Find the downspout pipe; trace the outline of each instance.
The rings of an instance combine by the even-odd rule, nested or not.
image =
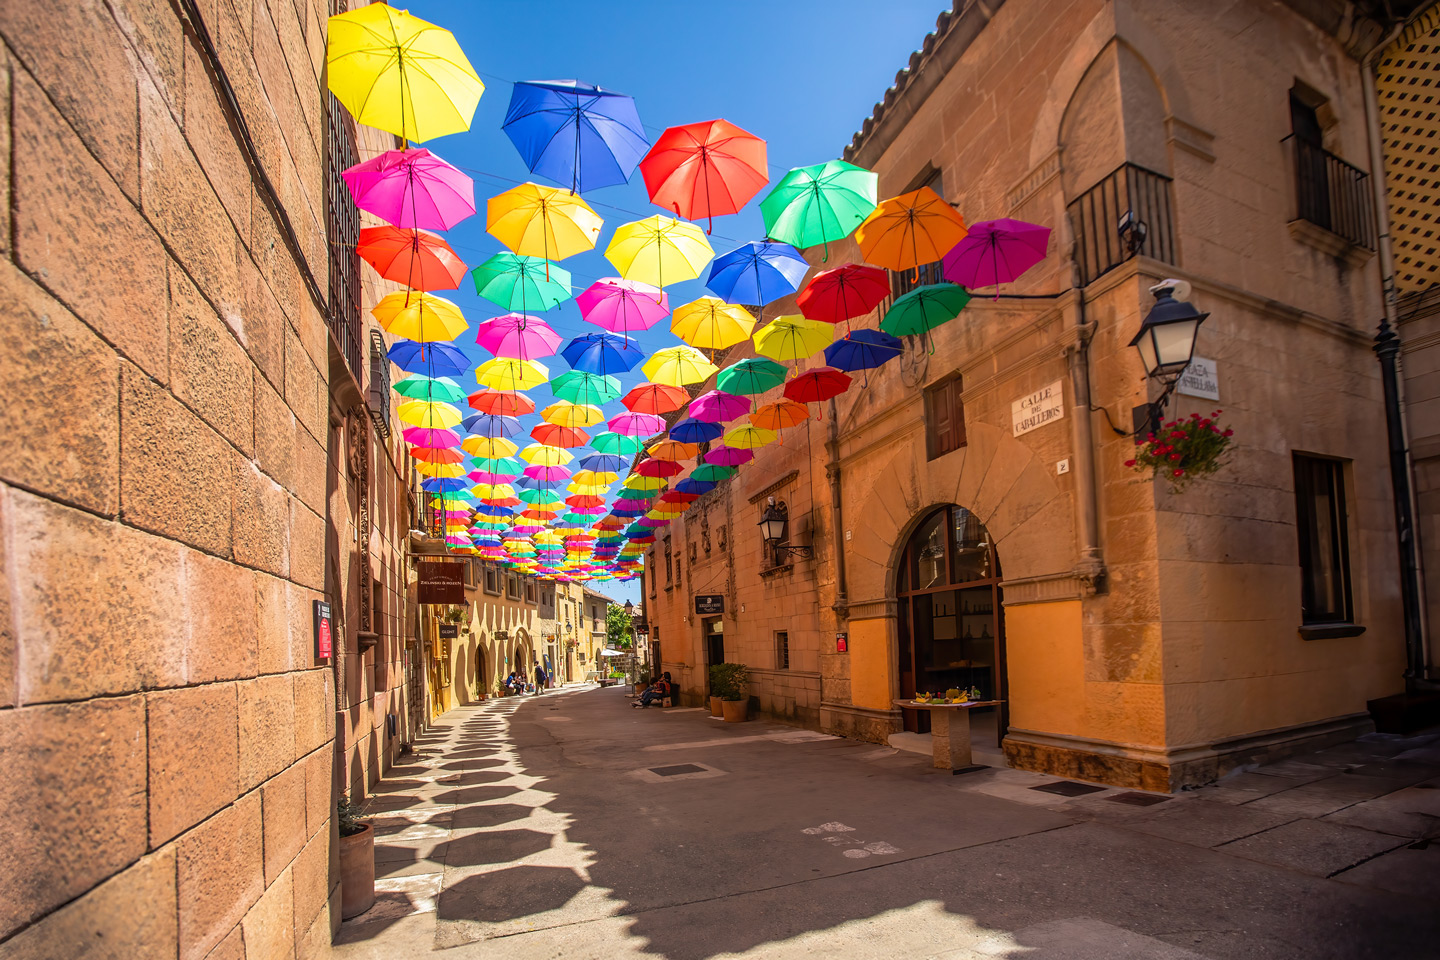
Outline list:
[[[1074,472],[1077,535],[1079,552],[1076,575],[1086,586],[1088,593],[1093,594],[1103,591],[1106,571],[1099,543],[1098,501],[1094,445],[1091,419],[1093,407],[1088,362],[1088,348],[1095,329],[1094,321],[1087,321],[1085,290],[1077,285],[1074,289],[1077,315],[1074,341],[1067,344],[1064,349],[1068,366],[1076,414],[1072,419],[1072,444],[1076,461]]]
[[[848,617],[848,594],[845,558],[845,535],[843,525],[841,471],[839,459],[838,406],[832,397],[829,402],[829,419],[827,425],[827,457],[826,472],[830,487],[831,505],[831,518],[835,541],[834,552],[836,567],[836,595],[834,608],[838,618]]]

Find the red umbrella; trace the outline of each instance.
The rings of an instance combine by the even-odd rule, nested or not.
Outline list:
[[[460,463],[465,459],[465,455],[455,449],[411,446],[409,450],[410,455],[416,459],[432,463],[447,464]]]
[[[668,491],[659,498],[660,502],[665,502],[681,504],[686,504],[698,499],[700,495],[671,490],[673,491]]]
[[[467,267],[442,238],[427,231],[416,229],[404,229],[386,225],[365,228],[360,231],[357,253],[374,267],[382,277],[421,291],[457,289]]]
[[[541,444],[556,447],[577,447],[586,445],[589,441],[589,435],[582,430],[557,425],[549,423],[541,423],[530,431],[531,437]]]
[[[516,391],[503,391],[486,389],[470,394],[468,398],[468,406],[487,414],[514,417],[534,413],[535,403],[524,394]]]
[[[679,409],[690,399],[688,392],[682,388],[663,384],[649,383],[642,383],[629,391],[622,399],[622,403],[632,412],[645,413],[659,415]]]
[[[783,392],[786,398],[801,403],[822,402],[845,392],[852,383],[852,379],[848,374],[831,367],[822,366],[810,369],[796,376],[786,383]]]
[[[652,459],[646,459],[637,465],[632,472],[641,476],[664,478],[675,476],[684,472],[685,468],[676,462]]]
[[[819,273],[810,280],[795,300],[805,318],[835,324],[866,314],[875,309],[891,292],[888,274],[884,269],[864,264],[850,263]]]
[[[573,495],[565,499],[566,504],[576,508],[603,506],[606,500],[602,497],[590,495]]]
[[[652,202],[674,210],[679,217],[692,220],[736,213],[768,182],[765,141],[722,119],[667,128],[657,139],[639,166]]]

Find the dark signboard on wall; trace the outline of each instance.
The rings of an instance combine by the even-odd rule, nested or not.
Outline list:
[[[696,615],[711,615],[724,613],[724,595],[696,595],[693,600]]]
[[[439,638],[444,639],[458,639],[459,633],[459,626],[456,624],[439,624]]]
[[[430,604],[465,604],[464,562],[423,562],[419,565],[418,578],[417,599],[419,603]]]

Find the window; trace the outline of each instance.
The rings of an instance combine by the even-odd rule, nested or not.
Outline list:
[[[525,601],[533,603],[536,599],[536,587],[533,580],[527,580],[525,583]]]
[[[956,374],[926,389],[924,398],[926,427],[927,459],[932,460],[967,445],[962,395],[962,378]]]
[[[1344,465],[1342,461],[1295,454],[1294,459],[1298,534],[1302,580],[1302,624],[1351,623],[1352,619],[1347,523],[1344,483]]]
[[[674,560],[671,547],[671,540],[667,537],[664,543],[664,551],[666,578],[666,585],[668,589],[674,583]]]
[[[484,570],[484,589],[487,594],[498,595],[501,593],[498,571],[492,566],[487,565]]]
[[[370,342],[368,392],[368,407],[372,420],[383,438],[389,439],[390,434],[390,365],[383,337],[377,329],[370,329]]]
[[[787,631],[777,631],[775,635],[776,662],[776,669],[788,670],[790,666],[790,658]]]
[[[519,578],[514,575],[507,575],[506,589],[506,593],[509,598],[517,600],[521,599],[521,590]]]
[[[1297,81],[1288,94],[1292,130],[1288,138],[1293,154],[1296,197],[1296,218],[1327,230],[1360,247],[1374,249],[1372,204],[1373,199],[1366,172],[1345,162],[1324,148],[1325,135],[1335,129],[1336,119],[1333,108],[1322,94]]]
[[[943,282],[943,260],[922,265],[917,269],[890,273],[892,296],[897,298],[921,286]],[[928,187],[943,198],[944,194],[941,171],[935,170],[927,174],[923,174],[919,182],[908,188],[905,193]]]

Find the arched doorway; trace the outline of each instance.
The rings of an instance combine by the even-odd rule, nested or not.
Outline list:
[[[1005,700],[1005,650],[999,564],[994,545],[984,525],[966,508],[952,505],[934,509],[921,520],[899,557],[896,584],[899,649],[899,681],[901,697],[910,698],[918,692],[943,693],[946,689],[978,688],[982,700]],[[997,745],[1007,726],[1008,711],[1004,705],[999,708],[975,708],[972,720],[978,731],[995,723]],[[929,732],[929,711],[903,710],[904,729],[922,733]]]

